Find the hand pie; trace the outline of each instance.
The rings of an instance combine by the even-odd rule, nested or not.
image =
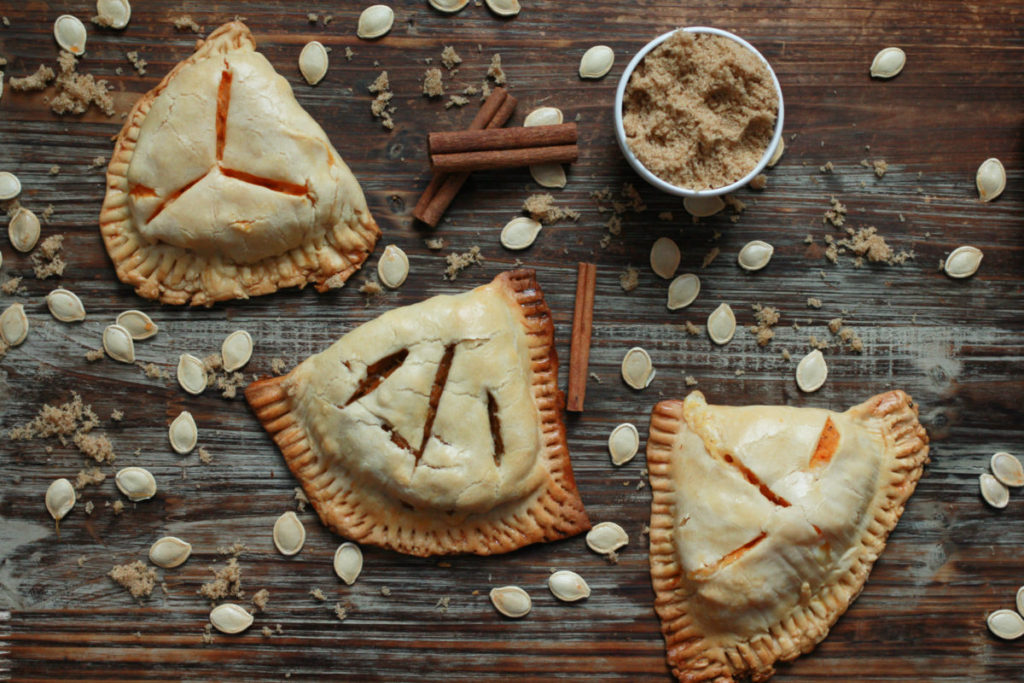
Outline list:
[[[219,27],[134,106],[118,138],[107,172],[107,191],[100,218],[101,233],[120,280],[135,287],[140,296],[175,304],[211,305],[215,301],[265,294],[281,288],[315,282],[319,290],[341,285],[367,258],[380,234],[358,184],[318,124],[297,103],[288,84],[256,49],[248,27],[237,21]]]
[[[285,376],[253,382],[244,393],[253,410],[280,448],[291,471],[298,478],[323,522],[340,535],[417,556],[458,553],[492,554],[508,552],[531,543],[564,538],[589,529],[589,522],[575,486],[564,430],[551,316],[532,270],[506,272],[487,285],[456,296],[437,296],[415,305],[394,309],[348,333],[325,351],[307,359]]]
[[[813,649],[858,595],[917,483],[928,455],[928,440],[909,395],[891,390],[841,414],[822,409],[767,406],[709,406],[700,392],[693,392],[683,401],[661,401],[652,413],[647,455],[653,494],[650,540],[651,574],[670,667],[681,681],[732,681],[737,677],[762,681],[774,674],[774,662],[791,660]]]

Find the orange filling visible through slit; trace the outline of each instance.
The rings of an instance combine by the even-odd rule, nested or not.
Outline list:
[[[131,197],[137,198],[156,197],[157,193],[155,189],[144,185],[139,184],[132,187],[129,193]]]
[[[456,344],[447,345],[442,358],[439,364],[429,398],[428,411],[425,421],[422,442],[419,450],[415,452],[416,462],[418,463],[425,449],[430,438],[436,416],[439,403],[445,387],[456,349]]]
[[[347,406],[374,391],[377,387],[403,364],[409,352],[406,348],[387,356],[368,366],[365,378],[361,381],[352,395],[343,406]]]
[[[221,171],[224,176],[236,179],[251,184],[264,187],[268,189],[288,195],[301,196],[307,196],[309,188],[305,185],[300,185],[266,178],[233,169],[221,168]]]
[[[205,175],[191,181],[187,184],[169,195],[156,209],[148,218],[146,222],[150,222],[153,220],[171,203],[183,194],[194,185],[200,181]]]
[[[821,467],[828,464],[838,448],[839,437],[839,433],[831,419],[827,418],[818,441],[817,445],[809,463],[810,468]]]
[[[763,532],[752,540],[730,552],[714,564],[705,566],[698,569],[693,572],[693,576],[697,578],[706,578],[717,571],[726,567],[735,562],[765,539],[768,533]]]
[[[769,487],[760,480],[757,475],[730,454],[725,454],[724,457],[725,462],[738,469],[747,481],[758,488],[760,493],[771,502],[781,507],[789,507],[790,503],[786,500],[772,491]]]
[[[488,403],[487,405],[494,451],[494,459],[495,465],[500,467],[501,461],[504,451],[503,440],[501,434],[501,426],[498,414],[498,405],[492,393],[488,390],[487,395]]]
[[[226,62],[224,71],[223,69],[221,80],[218,88],[216,118],[216,158],[218,162],[222,160],[226,136],[227,117],[230,101],[230,92],[232,77],[232,73],[228,70]]]

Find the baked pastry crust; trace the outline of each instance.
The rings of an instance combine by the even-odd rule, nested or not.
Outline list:
[[[271,293],[280,288],[315,283],[319,291],[341,285],[366,260],[380,234],[359,185],[318,124],[297,103],[289,85],[255,49],[255,42],[247,26],[235,20],[218,28],[133,107],[119,135],[107,172],[107,190],[100,218],[101,233],[119,278],[144,297],[174,304],[210,305],[217,301]]]
[[[647,457],[653,495],[650,538],[651,574],[670,667],[680,681],[730,681],[741,677],[763,682],[774,673],[774,664],[810,652],[857,597],[917,483],[928,455],[928,439],[908,394],[890,390],[840,414],[822,409],[769,406],[708,406],[701,392],[693,392],[683,401],[662,401],[652,411]]]
[[[562,417],[563,397],[557,386],[558,361],[553,343],[553,320],[532,270],[502,273],[489,284],[456,296],[438,296],[411,306],[395,309],[349,332],[328,349],[305,360],[285,376],[257,381],[244,391],[249,404],[278,446],[324,524],[349,539],[420,556],[457,553],[498,554],[536,542],[558,540],[591,528],[574,481]]]

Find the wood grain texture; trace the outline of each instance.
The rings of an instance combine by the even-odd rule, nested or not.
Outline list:
[[[371,273],[385,244],[406,250],[413,270],[403,288],[367,303],[352,284],[321,295],[309,288],[199,310],[153,305],[117,282],[96,228],[104,177],[89,161],[109,154],[121,120],[96,113],[55,118],[38,94],[4,93],[0,105],[0,168],[16,172],[25,188],[20,201],[38,212],[51,203],[55,211],[43,234],[63,233],[68,267],[62,279],[34,280],[29,259],[3,243],[2,277],[25,276],[26,296],[0,295],[0,305],[24,302],[32,325],[28,341],[0,359],[0,428],[24,423],[43,405],[78,393],[99,412],[119,454],[116,466],[143,465],[156,475],[161,492],[115,517],[103,503],[119,498],[112,480],[86,490],[56,537],[42,500],[50,480],[75,474],[86,462],[57,441],[3,442],[0,474],[0,674],[17,680],[104,679],[343,678],[361,680],[670,680],[655,614],[643,530],[650,512],[641,456],[621,468],[611,467],[605,440],[615,424],[631,420],[645,436],[650,409],[659,398],[685,396],[684,376],[693,375],[711,402],[810,405],[841,410],[891,386],[917,399],[933,442],[931,462],[860,598],[813,653],[779,669],[776,681],[1021,681],[1024,649],[990,636],[983,622],[988,611],[1009,606],[1024,577],[1024,502],[1018,489],[1003,512],[984,506],[976,482],[995,450],[1024,453],[1024,172],[1024,10],[1014,2],[745,2],[525,2],[521,15],[505,21],[474,5],[445,17],[420,0],[395,1],[396,27],[380,41],[362,42],[353,35],[361,3],[134,2],[132,21],[123,32],[89,26],[88,53],[80,69],[110,80],[120,113],[191,51],[196,36],[174,31],[169,19],[187,11],[208,31],[239,14],[246,19],[264,52],[325,130],[361,182],[385,237],[365,267]],[[229,331],[244,327],[257,342],[247,375],[269,374],[275,356],[293,364],[385,310],[487,282],[518,259],[535,268],[554,314],[564,388],[577,260],[598,263],[591,370],[586,412],[566,419],[576,478],[592,521],[617,520],[632,538],[615,566],[588,552],[582,537],[490,558],[415,559],[367,547],[361,579],[348,588],[331,573],[331,557],[339,541],[306,510],[307,544],[298,557],[281,557],[269,534],[278,514],[293,507],[294,480],[241,398],[186,395],[172,380],[151,380],[137,367],[83,359],[119,311],[141,307],[162,326],[158,336],[137,344],[137,356],[172,373],[179,353],[214,354]],[[748,208],[734,225],[726,214],[692,224],[679,201],[646,187],[629,169],[613,141],[611,107],[616,81],[632,54],[652,37],[679,25],[710,25],[737,32],[762,50],[777,71],[785,95],[787,150],[762,193],[738,192]],[[420,231],[410,211],[428,180],[425,132],[466,128],[479,104],[448,110],[419,94],[425,62],[450,43],[465,59],[447,91],[480,84],[493,53],[500,53],[519,106],[512,125],[537,105],[555,105],[578,123],[580,155],[556,201],[583,213],[580,220],[546,227],[531,250],[514,254],[501,249],[497,234],[535,188],[526,170],[473,173],[436,232]],[[240,558],[246,594],[267,587],[271,601],[247,634],[200,643],[209,607],[195,592],[223,560],[215,548],[238,539],[248,544]],[[6,3],[0,45],[8,80],[56,60],[51,21],[66,11],[88,20],[93,2]],[[850,226],[876,225],[895,248],[913,249],[917,258],[901,266],[832,266],[823,259],[823,213],[832,194],[848,205]],[[181,568],[159,572],[167,587],[139,605],[105,576],[112,564],[144,558],[151,541],[168,533],[191,541],[194,556]],[[741,324],[753,323],[752,303],[777,306],[783,315],[775,340],[761,349],[744,329],[724,348],[683,332],[684,320],[701,323],[722,300],[731,303]],[[828,349],[829,381],[816,395],[800,394],[792,375],[810,334],[830,338],[825,324],[840,315],[860,333],[865,353]],[[684,251],[680,271],[701,274],[702,296],[682,312],[665,309],[665,284],[647,268],[649,246],[660,236],[673,237]],[[589,193],[634,182],[649,208],[625,215],[622,235],[601,248],[605,219]],[[170,451],[166,425],[184,407],[194,413],[212,465]],[[618,377],[622,354],[634,344],[649,350],[659,374],[647,391],[633,392]],[[533,613],[518,622],[498,616],[486,598],[489,588],[509,583],[525,587],[535,599]],[[594,594],[581,604],[557,604],[545,587],[549,568],[573,568],[589,581]],[[973,172],[990,155],[1001,158],[1009,172],[1007,191],[991,205],[977,202]],[[367,85],[386,68],[395,93],[396,129],[389,133],[370,117]],[[986,254],[977,276],[954,282],[936,271],[941,257],[960,244],[974,244]],[[330,71],[317,87],[305,85],[295,64],[302,44],[316,38],[332,49]],[[44,295],[58,285],[79,293],[90,315],[82,324],[58,324],[46,311]],[[616,50],[616,66],[601,82],[580,82],[576,70],[582,52],[600,42]],[[869,79],[867,69],[878,48],[903,46],[909,65],[889,83]],[[751,238],[772,242],[776,252],[768,269],[748,274],[735,266],[736,251]],[[452,283],[442,280],[443,256],[476,244],[487,259]],[[625,294],[617,277],[630,264],[641,268],[639,288]],[[890,172],[881,180],[858,164],[861,159],[886,159]],[[123,55],[133,49],[149,62],[147,75],[137,76]],[[440,253],[426,250],[422,238],[437,235],[446,241]],[[306,22],[307,11],[334,15],[328,26]],[[704,270],[700,262],[713,245],[722,255]],[[332,615],[336,600],[350,608],[344,623]],[[259,627],[278,624],[282,633],[264,638]],[[307,595],[316,586],[330,597],[324,604]],[[123,423],[106,420],[113,409],[126,411]],[[806,308],[809,296],[822,298],[821,310]],[[443,595],[451,599],[447,613],[434,607]],[[831,176],[817,172],[829,160],[837,169]]]

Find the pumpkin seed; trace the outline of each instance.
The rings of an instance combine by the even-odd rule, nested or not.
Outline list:
[[[557,599],[568,602],[577,601],[589,597],[591,593],[590,587],[580,575],[572,571],[566,570],[561,570],[550,574],[548,581],[548,588]]]
[[[131,8],[128,0],[97,0],[97,14],[100,20],[106,25],[115,29],[121,29],[126,27],[129,22],[131,14]]]
[[[348,542],[340,544],[335,553],[333,564],[335,573],[348,585],[352,585],[356,580],[361,572],[363,564],[363,558],[360,547],[354,543]]]
[[[1016,596],[1016,607],[1018,612],[1024,617],[1024,586],[1021,586],[1018,590]]]
[[[196,446],[198,437],[198,430],[193,415],[188,411],[182,411],[172,422],[168,431],[169,440],[173,450],[179,454],[185,455],[192,451]]]
[[[894,77],[900,73],[904,67],[906,62],[906,56],[904,51],[897,47],[887,47],[878,52],[871,63],[870,70],[870,76],[877,78],[888,79]]]
[[[5,343],[12,347],[20,345],[27,336],[29,328],[29,322],[24,310],[24,306],[20,303],[13,303],[0,315],[0,335]]]
[[[49,293],[46,298],[46,302],[49,309],[54,318],[62,322],[75,322],[83,320],[86,316],[84,306],[78,296],[66,289],[58,288]]]
[[[1019,487],[1024,486],[1024,466],[1018,458],[1007,452],[998,452],[993,455],[990,462],[990,466],[993,474],[1000,482],[1007,486],[1014,487]]]
[[[993,200],[1001,194],[1005,188],[1006,180],[1006,172],[1000,160],[996,158],[989,158],[980,165],[976,174],[976,185],[981,201],[986,202]]]
[[[10,220],[8,228],[9,239],[13,247],[21,252],[31,251],[37,243],[41,233],[41,225],[37,216],[31,211],[21,206]]]
[[[450,14],[458,12],[467,6],[469,0],[428,0],[428,3],[434,8],[441,12]]]
[[[649,355],[643,348],[633,347],[626,352],[621,364],[621,373],[624,380],[630,387],[640,390],[646,388],[653,380],[656,373]]]
[[[637,428],[631,423],[623,423],[614,428],[608,439],[608,446],[613,464],[617,466],[622,465],[633,459],[639,450],[639,436]]]
[[[650,264],[653,271],[660,277],[665,279],[669,279],[673,277],[680,261],[681,255],[678,245],[668,237],[663,237],[656,240],[651,249],[650,256]]]
[[[778,143],[776,146],[774,151],[767,164],[768,168],[774,167],[781,158],[784,152],[785,145],[784,144],[784,139],[780,136]]]
[[[496,14],[505,17],[517,15],[521,9],[518,0],[485,0],[488,8]]]
[[[129,310],[118,315],[116,323],[126,329],[134,340],[143,340],[153,336],[158,333],[158,326],[152,321],[148,315],[141,311],[137,310]]]
[[[982,473],[979,478],[979,485],[982,496],[986,503],[995,508],[1000,509],[1004,508],[1008,505],[1009,499],[1009,489],[995,477],[987,473]]]
[[[410,269],[409,260],[405,252],[400,248],[394,245],[388,245],[377,264],[378,276],[382,284],[389,288],[394,289],[400,287],[406,279]]]
[[[192,545],[174,536],[165,536],[153,543],[149,551],[149,558],[152,563],[167,570],[181,565],[191,556]]]
[[[310,41],[303,48],[299,55],[298,64],[300,72],[309,85],[316,85],[327,73],[329,62],[327,50],[320,41]]]
[[[615,58],[614,51],[609,47],[605,45],[598,45],[588,49],[581,58],[579,66],[579,74],[582,79],[599,79],[607,75],[614,65]]]
[[[226,634],[235,634],[243,632],[251,626],[255,619],[245,608],[233,603],[224,603],[213,608],[210,613],[209,619],[211,624],[219,631]]]
[[[493,588],[489,594],[490,599],[495,608],[502,614],[511,618],[520,618],[525,616],[530,612],[532,604],[529,594],[519,586],[509,585],[507,586]]]
[[[501,244],[506,248],[512,250],[519,250],[527,248],[532,245],[542,228],[542,224],[534,219],[526,217],[517,217],[508,222],[501,231],[500,238]]]
[[[302,548],[305,541],[306,533],[302,523],[293,511],[289,511],[282,514],[276,521],[273,528],[273,540],[276,547],[283,555],[290,556],[297,554]]]
[[[115,477],[115,482],[118,489],[133,502],[147,500],[153,497],[158,489],[154,476],[147,469],[132,466],[124,468],[118,471]]]
[[[6,171],[0,171],[0,200],[5,201],[14,198],[20,194],[22,188],[20,181],[14,174]]]
[[[758,240],[754,240],[746,244],[740,251],[737,257],[737,260],[740,267],[748,271],[757,271],[767,266],[774,252],[774,247],[768,243]]]
[[[557,125],[563,123],[563,114],[560,109],[553,107],[540,107],[530,112],[526,117],[523,124],[524,127],[553,125]]]
[[[601,522],[593,527],[586,535],[586,542],[589,548],[598,554],[609,554],[628,544],[628,536],[621,526],[613,522]]]
[[[394,12],[388,5],[377,4],[364,9],[360,15],[357,27],[357,37],[364,39],[375,39],[383,36],[391,30],[394,22]]]
[[[803,391],[809,393],[816,391],[822,387],[826,379],[828,372],[827,365],[823,355],[820,350],[814,349],[800,360],[796,369],[796,381],[799,388]]]
[[[547,188],[564,188],[567,183],[567,177],[564,169],[562,165],[558,163],[545,163],[528,166],[531,176],[536,183],[542,187]]]
[[[1024,635],[1024,618],[1020,613],[1007,609],[1000,609],[989,614],[986,621],[989,629],[994,635],[1006,640],[1014,640]]]
[[[676,310],[687,307],[694,302],[699,294],[701,286],[699,277],[694,274],[687,273],[676,277],[670,284],[668,288],[667,303],[668,310]]]
[[[237,330],[226,337],[222,344],[221,352],[222,356],[223,368],[226,372],[234,372],[248,363],[253,353],[253,341],[251,336],[246,330]]]
[[[736,322],[734,314],[728,303],[721,303],[709,316],[707,320],[707,330],[710,337],[713,342],[718,345],[723,345],[729,342],[733,338],[736,327]]]
[[[725,201],[716,195],[701,197],[686,197],[683,202],[685,210],[693,216],[698,218],[709,217],[718,213],[725,207]]]
[[[65,478],[61,478],[52,482],[47,489],[45,496],[45,505],[49,513],[54,519],[59,528],[59,522],[60,522],[74,506],[76,501],[76,495],[73,486],[69,480]]]
[[[129,332],[124,328],[119,325],[115,324],[106,327],[103,333],[102,341],[104,350],[114,360],[128,364],[133,363],[135,359],[134,346],[132,338]]]
[[[971,246],[962,246],[953,250],[947,257],[944,264],[944,271],[948,276],[958,279],[969,277],[976,273],[983,258],[983,252],[978,248]]]
[[[202,394],[207,386],[207,374],[202,360],[190,354],[180,354],[176,375],[179,385],[187,392],[194,395]]]
[[[87,34],[85,25],[76,16],[64,14],[58,17],[54,23],[53,32],[56,41],[61,48],[77,56],[82,55],[85,51]]]

